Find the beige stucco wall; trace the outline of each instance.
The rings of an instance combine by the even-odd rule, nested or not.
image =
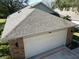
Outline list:
[[[25,49],[24,47],[25,53],[25,57],[28,58],[41,53],[46,51],[57,47],[66,43],[66,41],[67,29],[63,29],[65,30],[60,30],[55,32],[49,33],[47,33],[40,35],[28,38],[24,37],[24,45]]]

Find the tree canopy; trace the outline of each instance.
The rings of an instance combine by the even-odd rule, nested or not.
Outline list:
[[[23,2],[23,0],[0,0],[0,17],[3,17],[4,18],[13,13],[19,10],[20,9],[21,9],[26,6],[23,5],[24,0]],[[27,3],[28,0],[25,1]]]
[[[68,10],[72,7],[72,8],[76,8],[78,12],[79,10],[79,0],[56,0],[56,2],[54,6],[55,7],[60,9],[61,10],[65,9]]]

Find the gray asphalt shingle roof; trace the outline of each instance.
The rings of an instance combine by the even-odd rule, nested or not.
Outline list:
[[[62,29],[75,26],[72,22],[68,21],[63,19],[50,14],[47,12],[34,8],[27,7],[23,9],[22,9],[20,13],[18,14],[17,12],[12,15],[9,17],[8,17],[3,33],[2,38],[10,40],[8,39],[12,39],[20,37],[27,36],[28,37],[29,36],[38,34],[46,32],[53,31],[60,29]]]

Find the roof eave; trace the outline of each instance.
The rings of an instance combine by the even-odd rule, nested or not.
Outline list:
[[[71,28],[77,26],[75,23],[74,25],[67,27],[57,29],[48,31],[43,32],[34,34],[30,34],[28,35],[22,36],[11,38],[8,36],[1,37],[1,39],[7,40],[14,39],[22,37],[26,37],[24,36],[28,37],[26,38],[30,37],[42,34],[50,32],[52,32],[64,29]]]

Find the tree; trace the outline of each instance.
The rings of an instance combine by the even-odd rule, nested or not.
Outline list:
[[[71,21],[71,17],[68,15],[66,16],[64,16],[63,19]]]
[[[11,14],[19,10],[20,9],[21,9],[26,6],[23,5],[23,1],[21,0],[0,0],[0,16],[5,18],[6,17]],[[28,1],[29,0],[24,1],[27,3]]]
[[[54,6],[55,7],[60,9],[61,10],[66,9],[64,10],[69,10],[72,6],[72,9],[76,8],[79,13],[79,0],[56,0],[56,2]]]

